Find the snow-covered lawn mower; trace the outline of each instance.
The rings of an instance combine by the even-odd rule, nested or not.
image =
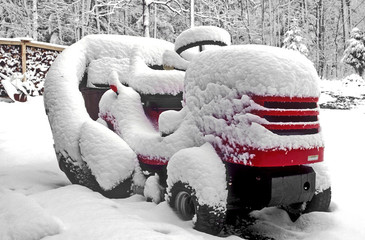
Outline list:
[[[331,200],[331,189],[326,169],[322,162],[324,148],[318,118],[319,109],[317,103],[319,95],[318,76],[311,62],[299,53],[274,47],[254,45],[230,46],[230,35],[225,31],[215,27],[196,27],[183,32],[176,40],[175,45],[168,43],[161,44],[160,40],[139,38],[96,36],[87,37],[64,51],[56,60],[49,71],[45,85],[45,105],[52,129],[60,167],[73,183],[81,184],[110,197],[125,197],[142,189],[145,196],[157,203],[165,199],[183,220],[192,220],[197,230],[215,234],[221,232],[228,210],[241,209],[248,211],[270,206],[279,206],[286,210],[294,220],[303,213],[314,211],[327,211]],[[107,85],[109,89],[100,98],[97,121],[91,120],[85,108],[84,101],[78,89],[80,84],[92,91],[92,87]]]

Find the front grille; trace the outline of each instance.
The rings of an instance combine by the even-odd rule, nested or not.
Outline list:
[[[318,98],[300,98],[296,97],[292,98],[288,97],[256,97],[258,96],[252,98],[254,102],[261,106],[252,112],[252,113],[268,121],[263,126],[272,132],[279,135],[304,135],[315,134],[319,132],[318,113]]]

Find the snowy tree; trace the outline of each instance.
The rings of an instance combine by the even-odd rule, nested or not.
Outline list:
[[[282,48],[298,51],[307,57],[309,52],[307,47],[305,43],[304,44],[304,39],[301,35],[301,30],[299,26],[298,25],[298,21],[297,19],[293,19],[293,21],[289,30],[285,33]]]
[[[365,37],[364,33],[357,28],[353,28],[350,35],[351,38],[348,41],[348,46],[344,53],[344,57],[343,57],[342,61],[348,64],[353,67],[356,73],[361,76],[363,75],[365,67]]]

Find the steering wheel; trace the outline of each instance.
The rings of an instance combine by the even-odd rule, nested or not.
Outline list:
[[[203,51],[203,46],[207,45],[226,46],[231,44],[231,37],[229,33],[225,30],[221,28],[213,26],[200,26],[196,27],[183,31],[176,39],[175,44],[175,52],[180,55],[185,51],[194,47],[199,47],[199,52]]]

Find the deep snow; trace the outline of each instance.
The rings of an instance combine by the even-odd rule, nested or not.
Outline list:
[[[0,187],[0,199],[7,199],[7,211],[0,211],[0,223],[12,220],[12,229],[0,224],[0,239],[39,239],[46,233],[50,235],[56,234],[43,239],[216,239],[219,238],[192,230],[192,221],[184,222],[178,218],[165,202],[158,204],[146,202],[144,197],[136,195],[126,199],[112,200],[105,197],[84,187],[70,184],[65,176],[58,168],[54,151],[51,131],[44,110],[42,97],[35,97],[24,103],[10,103],[0,102]],[[365,211],[362,206],[365,199],[365,191],[363,187],[363,176],[365,149],[362,144],[365,133],[365,106],[359,106],[354,110],[335,110],[321,109],[320,118],[325,144],[325,161],[329,164],[332,180],[333,199],[329,213],[311,213],[303,216],[295,223],[291,222],[285,211],[275,208],[268,208],[251,213],[257,220],[255,224],[249,227],[250,232],[278,239],[365,239]],[[39,215],[36,221],[30,221],[29,216],[35,210]],[[242,230],[237,226],[230,233],[235,232],[242,236]],[[13,233],[23,234],[22,238],[15,238]],[[240,239],[236,236],[231,236],[227,239]],[[328,95],[322,95],[323,99],[328,99]]]

